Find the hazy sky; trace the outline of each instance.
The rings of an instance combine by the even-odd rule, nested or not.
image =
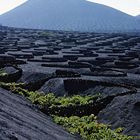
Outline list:
[[[140,0],[87,0],[90,1],[102,4],[115,8],[131,15],[135,16],[140,14]]]
[[[16,7],[17,6],[18,6],[28,0],[0,0],[0,14],[2,14]]]
[[[87,0],[90,1],[103,4],[117,9],[129,14],[134,16],[140,14],[140,0]],[[10,10],[23,3],[28,0],[0,0],[0,14],[2,14]]]

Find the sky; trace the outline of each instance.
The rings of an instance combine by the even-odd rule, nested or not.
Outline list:
[[[106,5],[112,7],[128,14],[133,16],[140,15],[140,0],[87,0],[89,1],[98,3]]]
[[[9,11],[14,8],[27,1],[28,0],[0,0],[0,15],[8,11]]]
[[[140,14],[140,0],[86,0],[88,1],[95,2],[97,3],[106,5],[114,8],[126,13],[130,15],[135,16]],[[0,0],[0,15],[14,8],[27,1],[28,0]]]

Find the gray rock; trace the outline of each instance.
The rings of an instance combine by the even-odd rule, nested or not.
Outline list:
[[[20,78],[22,74],[22,70],[17,67],[7,66],[2,68],[1,67],[1,71],[2,71],[7,74],[3,76],[0,76],[0,81],[3,82],[15,82]]]
[[[124,133],[126,134],[133,135],[137,136],[136,135],[140,136],[140,95],[138,92],[137,94],[122,96],[117,97],[113,99],[113,100],[105,109],[100,112],[98,116],[100,121],[100,122],[109,124],[113,127],[111,128],[124,127]]]
[[[32,72],[24,72],[22,76],[19,80],[19,82],[26,83],[26,84],[31,83],[38,82],[43,80],[47,78],[47,75],[42,73]]]
[[[18,72],[18,70],[11,66],[7,67],[4,67],[2,70],[8,74],[12,74]]]
[[[38,90],[42,92],[42,91],[47,94],[48,93],[53,93],[57,96],[62,96],[66,94],[66,92],[64,88],[64,85],[63,78],[53,78],[55,79],[51,79],[44,84],[44,85]]]
[[[7,91],[0,88],[0,139],[3,140],[74,140],[78,139],[69,134],[60,127],[53,123],[50,118],[42,113],[36,109],[26,100],[23,97],[19,96]]]
[[[43,84],[44,86],[44,84],[49,78],[49,76],[47,74],[35,72],[24,72],[22,76],[18,81],[18,82],[25,83],[26,84],[26,88],[29,90],[33,90],[34,91],[40,89]]]

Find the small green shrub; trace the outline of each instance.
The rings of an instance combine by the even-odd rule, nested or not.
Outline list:
[[[66,117],[53,116],[54,118],[55,123],[56,123],[63,126],[72,134],[79,134],[83,139],[88,140],[132,140],[133,138],[133,137],[120,134],[121,133],[123,129],[121,128],[119,128],[115,130],[111,130],[108,125],[102,124],[97,122],[96,117],[93,115],[89,115],[91,116],[86,116],[80,117],[76,116]]]
[[[71,97],[59,97],[55,98],[55,102],[51,105],[56,106],[60,106],[64,107],[71,106],[80,105],[84,105],[89,104],[94,102],[94,100],[98,100],[96,99],[100,98],[100,95],[90,96],[85,96],[75,95]]]
[[[8,83],[0,82],[0,87],[1,87],[5,89],[10,90],[14,92],[18,93],[18,89],[21,88],[21,90],[24,85],[24,83]]]
[[[122,134],[121,133],[123,129],[121,128],[119,128],[115,130],[111,130],[108,125],[98,123],[96,117],[93,115],[80,117],[76,116],[66,117],[54,116],[53,114],[49,114],[49,115],[53,115],[53,118],[56,123],[63,126],[72,134],[79,134],[83,139],[88,140],[132,140],[133,138],[134,137],[124,135]],[[0,87],[10,90],[15,93],[18,94],[22,95],[28,98],[33,104],[37,104],[42,106],[46,106],[49,108],[56,106],[68,107],[68,106],[83,105],[89,104],[100,98],[102,97],[99,94],[94,96],[83,96],[77,95],[70,97],[57,97],[53,94],[52,93],[45,95],[36,91],[37,92],[30,91],[23,89],[24,85],[23,83],[4,83],[0,82]]]
[[[0,69],[0,76],[2,77],[7,75],[7,73]]]
[[[19,84],[13,83],[0,83],[0,86],[9,90],[10,90],[15,93],[18,94],[26,96],[28,99],[32,101],[32,103],[42,105],[46,105],[51,107],[51,106],[55,107],[54,106],[60,107],[58,106],[63,107],[79,105],[83,105],[88,104],[94,102],[94,100],[96,100],[101,97],[100,94],[99,94],[92,96],[85,96],[75,95],[71,97],[57,97],[52,93],[48,93],[50,94],[45,95],[36,91],[35,92],[26,90],[22,88],[25,85],[22,83],[17,83]]]

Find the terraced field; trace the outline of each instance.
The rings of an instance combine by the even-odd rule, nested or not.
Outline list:
[[[95,114],[100,123],[109,124],[113,128],[124,127],[123,133],[134,136],[140,136],[140,96],[139,92],[140,84],[140,36],[135,34],[104,34],[71,32],[55,31],[31,30],[1,27],[0,32],[0,80],[1,84],[0,95],[1,93],[0,102],[2,109],[0,113],[0,124],[1,128],[0,137],[10,139],[28,139],[51,140],[56,139],[65,140],[80,139],[80,137],[73,136],[64,131],[61,127],[59,127],[52,123],[50,119],[39,111],[38,109],[49,116],[49,112],[62,116],[69,116],[73,115],[80,116]],[[56,104],[61,105],[56,102],[52,108],[44,107],[40,109],[40,105],[44,104],[49,93],[53,93],[55,97],[61,98],[62,97],[69,97],[79,95],[82,97],[87,96],[95,97],[98,93],[102,98],[93,103],[91,102],[86,104],[78,103],[78,106],[63,106],[57,107]],[[29,94],[15,86],[9,88],[9,85],[5,84],[14,82],[21,84],[24,90],[40,93],[38,96],[45,97],[40,104],[40,100],[32,100],[38,98],[29,93]],[[12,94],[11,92],[21,93],[26,96],[33,102],[35,103],[35,106],[30,103],[21,96]],[[26,132],[24,131],[28,128],[31,133]],[[22,116],[24,113],[25,121]],[[39,134],[43,137],[38,138]]]

